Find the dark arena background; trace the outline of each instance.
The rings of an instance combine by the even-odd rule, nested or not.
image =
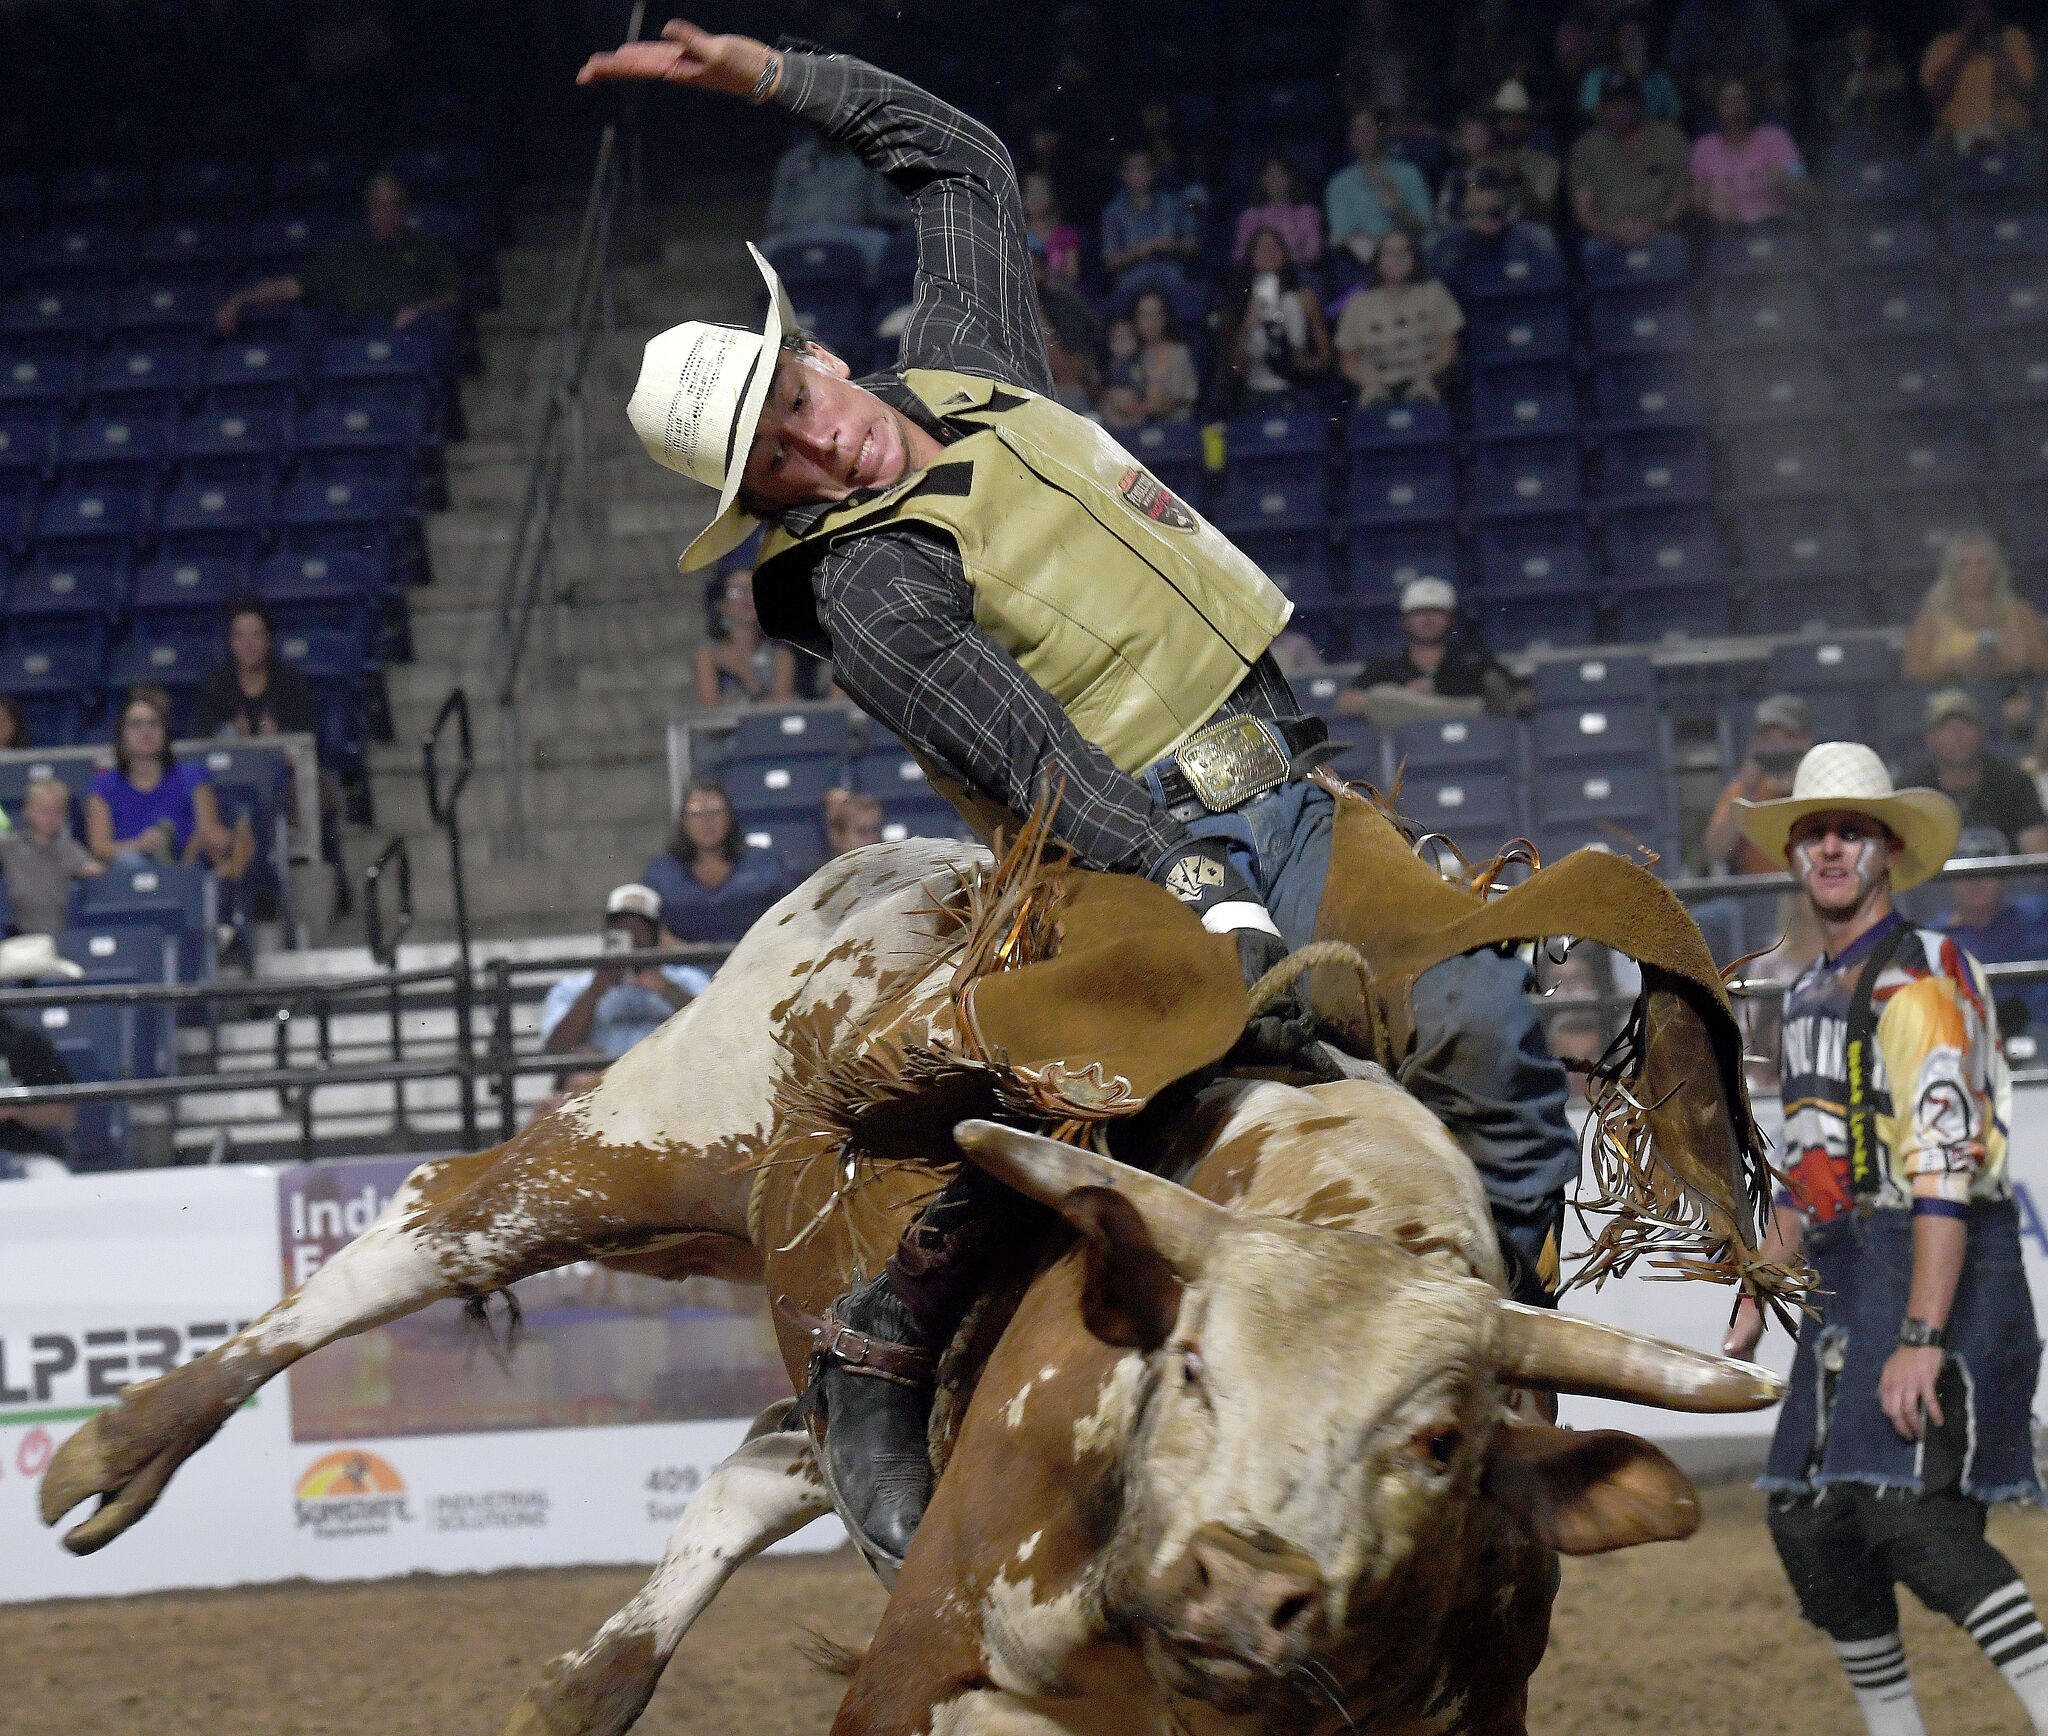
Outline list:
[[[865,843],[972,836],[914,756],[811,658],[762,635],[750,581],[758,538],[688,575],[675,560],[713,514],[709,491],[651,462],[625,414],[648,338],[690,319],[760,327],[759,245],[807,331],[861,375],[895,365],[920,259],[903,193],[781,110],[690,90],[574,82],[590,53],[660,35],[669,0],[9,2],[0,6],[0,994],[0,1731],[426,1734],[499,1731],[526,1688],[637,1590],[692,1493],[788,1383],[759,1286],[573,1264],[521,1283],[481,1326],[450,1300],[317,1353],[242,1408],[133,1536],[78,1560],[36,1518],[36,1483],[59,1446],[121,1393],[218,1345],[362,1235],[418,1162],[510,1140],[703,989],[756,918],[827,861]],[[2006,1133],[2025,1277],[2047,1277],[2048,1055],[2048,467],[2048,8],[2024,0],[1459,0],[704,3],[691,23],[857,57],[902,75],[996,129],[1015,164],[1058,402],[1101,423],[1153,480],[1154,517],[1199,512],[1287,594],[1276,662],[1340,748],[1331,769],[1384,794],[1448,875],[1506,852],[1501,883],[1585,848],[1644,864],[1687,905],[1736,995],[1759,1123],[1779,1135],[1779,1006],[1823,940],[1787,873],[1740,833],[1733,802],[1783,797],[1814,743],[1867,743],[1899,785],[1943,788],[1964,814],[1951,860],[1900,906],[1980,959],[2013,1089]],[[1823,1633],[1803,1622],[1754,1490],[1777,1413],[1693,1417],[1570,1398],[1563,1421],[1645,1434],[1694,1477],[1705,1517],[1692,1539],[1568,1561],[1527,1728],[1558,1735],[1876,1731]],[[887,1596],[829,1519],[742,1571],[682,1644],[639,1730],[824,1731],[846,1688],[813,1654],[867,1643]],[[1603,946],[1550,942],[1533,961],[1550,1047],[1588,1065],[1623,1035],[1643,974]],[[1944,1734],[2030,1728],[1968,1632],[1900,1599],[1924,1728]],[[1566,1307],[1713,1350],[1731,1294],[1638,1271]],[[1988,1533],[2030,1584],[2048,1584],[2048,1530],[2034,1507],[1998,1505]]]

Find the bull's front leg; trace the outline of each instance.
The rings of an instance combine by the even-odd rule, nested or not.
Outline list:
[[[617,1736],[636,1722],[680,1641],[737,1567],[832,1509],[806,1430],[781,1427],[794,1401],[783,1401],[758,1417],[746,1443],[717,1467],[688,1503],[669,1538],[662,1561],[645,1586],[582,1647],[554,1658],[511,1715],[504,1736]]]
[[[579,1122],[558,1111],[492,1151],[420,1166],[370,1228],[263,1316],[195,1361],[124,1390],[119,1403],[93,1417],[58,1450],[39,1488],[43,1522],[53,1525],[81,1501],[99,1495],[100,1507],[63,1537],[77,1555],[99,1550],[149,1511],[178,1467],[209,1440],[249,1396],[292,1363],[337,1339],[373,1328],[447,1297],[482,1297],[521,1279],[573,1261],[705,1231],[695,1269],[754,1275],[744,1224],[744,1183],[725,1162],[696,1162],[687,1150],[603,1145],[581,1135]]]

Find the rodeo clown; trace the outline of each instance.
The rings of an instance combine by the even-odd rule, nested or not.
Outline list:
[[[2048,1732],[2048,1638],[2015,1567],[1983,1536],[1989,1502],[2040,1498],[2028,1428],[2040,1349],[2020,1252],[2017,1215],[2006,1167],[2011,1090],[1983,968],[1949,938],[1914,927],[1892,907],[1893,894],[1929,879],[1955,848],[1960,816],[1944,793],[1894,789],[1879,756],[1859,743],[1814,746],[1801,761],[1790,797],[1736,805],[1748,839],[1790,868],[1817,918],[1824,952],[1792,985],[1783,1008],[1780,1072],[1791,1195],[1780,1202],[1762,1253],[1780,1259],[1801,1246],[1819,1274],[1818,1314],[1808,1314],[1765,1475],[1771,1533],[1805,1618],[1830,1636],[1873,1736],[1919,1736],[1923,1729],[1899,1633],[1894,1583],[1964,1627],[2020,1697],[2037,1732]],[[1745,1296],[1723,1349],[1746,1357],[1761,1334],[1760,1309]]]
[[[1020,816],[1056,797],[1050,828],[1084,867],[1151,877],[1236,944],[1247,984],[1312,936],[1331,852],[1333,796],[1305,779],[1323,755],[1326,727],[1303,711],[1269,651],[1292,606],[1259,569],[1088,420],[1056,404],[1015,177],[1003,145],[981,124],[911,84],[850,57],[782,49],[672,21],[661,39],[594,56],[578,78],[670,81],[782,107],[889,178],[914,206],[920,265],[899,368],[852,381],[848,364],[800,330],[773,270],[750,248],[770,290],[762,331],[690,321],[650,340],[628,415],[655,461],[717,491],[717,514],[679,561],[685,572],[711,563],[766,523],[755,594],[766,630],[832,661],[838,684],[917,753],[938,781]],[[971,1256],[1008,1198],[974,1166],[964,1166],[879,1276],[835,1305],[811,1399],[824,1407],[827,1475],[877,1551],[899,1560],[930,1496],[926,1440],[933,1356],[972,1301],[983,1263]],[[1458,1136],[1484,1177],[1522,1300],[1543,1301],[1554,1283],[1563,1193],[1579,1172],[1564,1073],[1545,1043],[1521,958],[1487,950],[1450,959],[1424,975],[1413,996],[1420,1064],[1403,1078]],[[1312,1029],[1297,999],[1246,1033],[1251,1054],[1302,1055]]]

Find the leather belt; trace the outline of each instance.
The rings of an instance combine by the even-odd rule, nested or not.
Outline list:
[[[1169,810],[1184,819],[1183,809],[1225,813],[1290,780],[1299,758],[1329,741],[1328,725],[1320,717],[1304,716],[1276,720],[1238,714],[1204,726],[1149,769]]]

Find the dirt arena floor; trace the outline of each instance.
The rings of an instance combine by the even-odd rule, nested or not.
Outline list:
[[[545,1660],[586,1636],[639,1585],[640,1574],[613,1570],[563,1570],[327,1586],[298,1583],[246,1592],[184,1594],[0,1608],[0,1732],[60,1736],[492,1736]],[[1859,1736],[1862,1726],[1825,1643],[1798,1622],[1762,1525],[1761,1501],[1745,1488],[1708,1491],[1706,1524],[1693,1540],[1567,1564],[1551,1652],[1534,1685],[1531,1728],[1547,1736],[1636,1736],[1648,1729],[1690,1736]],[[828,1558],[775,1558],[743,1569],[681,1648],[639,1729],[664,1736],[824,1732],[840,1692],[795,1651],[806,1625],[846,1643],[865,1639],[883,1604],[878,1588],[848,1552]],[[1986,1736],[2026,1729],[2017,1704],[1961,1634],[1908,1601],[1904,1631],[1931,1736]],[[1992,1534],[2038,1591],[2048,1594],[2048,1516],[2009,1512],[1993,1517]]]

